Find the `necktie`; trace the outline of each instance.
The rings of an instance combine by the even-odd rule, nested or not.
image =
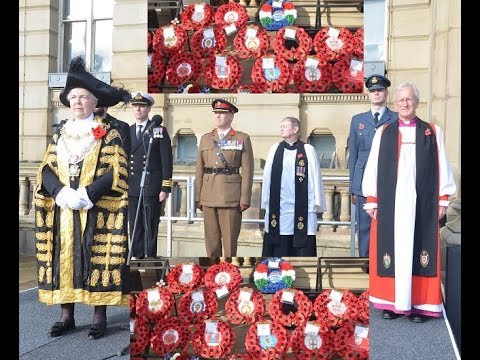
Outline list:
[[[136,138],[138,142],[141,138],[142,134],[142,129],[143,125],[138,125],[138,131],[137,129]]]
[[[218,133],[219,138],[221,141],[224,136],[224,134],[222,133]]]
[[[377,112],[375,112],[374,117],[374,122],[376,126],[378,122],[379,113]]]

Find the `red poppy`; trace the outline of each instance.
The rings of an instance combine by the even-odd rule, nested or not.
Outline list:
[[[146,347],[150,340],[150,324],[146,321],[141,318],[134,319],[133,334],[131,337],[130,346],[130,351],[131,359],[139,359],[143,358],[144,350],[145,352]]]
[[[93,134],[95,138],[95,139],[99,140],[103,138],[106,134],[107,132],[103,127],[102,125],[98,125],[97,127],[92,129]]]
[[[425,135],[427,136],[431,135],[431,133],[430,129],[426,129],[425,131]]]

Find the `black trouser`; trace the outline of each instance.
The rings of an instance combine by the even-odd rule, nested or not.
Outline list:
[[[152,257],[157,255],[157,238],[161,212],[161,205],[158,196],[144,196],[144,198],[139,213],[136,225],[135,233],[133,232],[139,199],[139,197],[129,197],[129,223],[130,235],[132,243],[132,256],[138,258],[142,258],[145,256]],[[147,239],[147,251],[145,255],[145,239]]]

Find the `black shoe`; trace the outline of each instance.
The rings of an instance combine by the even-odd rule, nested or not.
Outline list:
[[[369,274],[369,264],[368,262],[366,263],[365,264],[361,266],[362,271],[367,274]]]
[[[68,320],[64,322],[60,321],[55,323],[52,327],[50,331],[50,336],[55,337],[61,336],[69,331],[76,329],[75,328],[75,322],[73,318],[70,320]]]
[[[395,313],[395,312],[388,310],[383,310],[382,317],[384,319],[392,320],[395,319],[401,315]]]
[[[425,316],[417,314],[412,315],[408,316],[409,320],[415,323],[422,323],[426,321],[428,319]]]
[[[88,337],[93,340],[98,339],[104,336],[106,328],[107,327],[106,322],[101,322],[103,323],[96,323],[92,324],[88,333]]]

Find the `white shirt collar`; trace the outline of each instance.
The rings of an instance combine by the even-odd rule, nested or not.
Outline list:
[[[382,107],[377,110],[371,109],[372,117],[377,112],[379,113],[379,117],[380,119],[383,115],[386,109],[386,106]]]
[[[219,131],[221,130],[217,129],[218,136],[220,137],[220,133],[221,135],[222,133],[223,137],[230,132],[231,128],[230,126],[228,129],[224,131]]]

